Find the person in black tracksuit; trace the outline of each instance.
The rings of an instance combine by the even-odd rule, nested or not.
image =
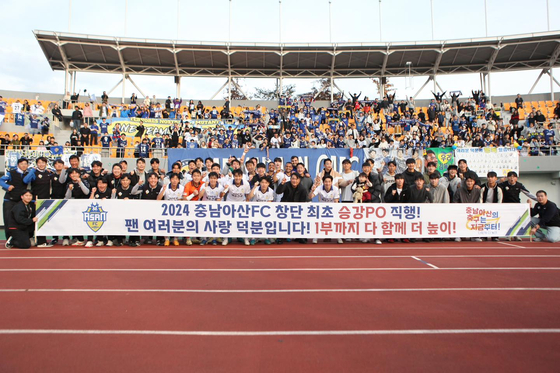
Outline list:
[[[410,188],[414,187],[416,178],[418,177],[418,175],[422,176],[421,172],[416,171],[414,167],[415,167],[416,163],[414,159],[413,158],[409,158],[406,160],[406,164],[407,168],[402,174],[404,178],[405,185]]]
[[[19,158],[17,164],[17,168],[13,170],[7,171],[5,175],[0,178],[0,185],[6,192],[3,205],[3,215],[6,239],[7,240],[10,238],[11,234],[10,230],[8,229],[10,221],[11,211],[16,204],[21,201],[21,194],[26,190],[28,185],[24,182],[24,178],[27,174],[28,162],[26,158]]]
[[[277,187],[277,194],[283,194],[281,202],[291,202],[302,203],[307,202],[308,197],[308,193],[306,189],[301,184],[302,175],[295,173],[291,177],[289,184],[285,180]],[[295,241],[302,243],[307,243],[307,239],[298,239]],[[283,239],[279,238],[276,241],[278,245],[283,243]]]
[[[409,203],[433,203],[433,197],[428,188],[424,185],[425,181],[423,176],[420,174],[416,175],[415,184],[409,188],[408,187],[406,202]],[[425,238],[424,241],[426,242],[430,242],[433,240],[429,238]],[[415,239],[410,239],[409,242],[415,242]]]
[[[90,194],[90,190],[89,185],[86,180],[82,180],[80,171],[76,169],[70,169],[68,172],[68,178],[67,189],[65,195],[65,199],[88,199]],[[84,246],[84,241],[83,243],[84,237],[82,236],[73,237],[78,240],[71,245],[75,246]]]
[[[499,184],[498,185],[502,188],[503,194],[503,203],[521,203],[520,198],[520,194],[522,193],[532,200],[537,201],[536,196],[531,193],[523,184],[517,181],[518,177],[516,171],[510,171],[507,175],[507,179]],[[521,241],[521,237],[513,237],[514,240]],[[512,240],[511,236],[509,239]]]
[[[112,190],[108,188],[108,184],[106,178],[102,177],[97,180],[97,184],[90,184],[93,185],[97,185],[97,187],[92,187],[91,190],[89,199],[95,199],[99,200],[112,198]],[[94,240],[94,236],[88,236],[87,238],[86,247],[93,247],[94,245],[98,247],[105,245],[112,246],[112,242],[110,242],[107,236],[96,236]]]
[[[33,196],[33,201],[35,202],[40,199],[45,200],[50,198],[52,181],[54,177],[54,173],[47,169],[48,160],[44,157],[39,157],[36,161],[37,167],[30,169],[27,175],[24,179],[25,183],[31,184],[31,188]],[[53,245],[48,244],[45,236],[39,236],[36,243],[38,247],[50,247]]]
[[[408,199],[409,188],[405,183],[403,174],[396,174],[395,177],[395,182],[387,190],[384,197],[384,203],[405,203]],[[405,243],[409,243],[411,239],[405,238],[400,240]],[[388,239],[387,242],[394,243],[396,239]]]
[[[25,189],[20,195],[20,201],[15,204],[10,213],[8,228],[10,232],[10,237],[6,242],[6,248],[16,248],[27,249],[31,247],[31,242],[30,238],[33,236],[35,223],[37,219],[35,215],[35,208],[31,202],[33,198],[31,191]]]
[[[150,172],[147,177],[147,184],[140,181],[134,186],[131,193],[137,196],[143,200],[157,200],[157,197],[161,191],[162,186],[159,183],[159,178],[156,173]],[[156,237],[155,244],[161,247],[164,243],[164,237]],[[153,243],[153,237],[147,236],[149,237],[143,237],[144,243],[149,245]]]
[[[51,199],[64,199],[67,187],[67,182],[66,184],[67,176],[67,172],[64,167],[64,163],[60,158],[54,161],[55,174],[54,173],[51,185]],[[58,237],[54,236],[49,244],[54,245],[58,242]]]
[[[404,178],[402,174],[396,174],[395,177],[395,182],[390,186],[385,194],[384,199],[386,203],[405,203],[408,199],[408,188],[404,182]]]
[[[83,175],[82,177],[86,176],[86,179],[88,183],[92,188],[97,186],[98,184],[98,180],[105,177],[104,173],[106,173],[103,168],[102,162],[98,161],[93,161],[91,165],[91,171],[88,173]]]
[[[131,178],[130,174],[126,173],[121,176],[120,184],[112,190],[112,199],[119,199],[123,200],[136,199],[138,198],[132,194],[133,187],[131,185]],[[126,236],[114,236],[112,241],[115,246],[122,246],[125,242]],[[128,242],[129,246],[140,246],[139,237],[130,236]]]

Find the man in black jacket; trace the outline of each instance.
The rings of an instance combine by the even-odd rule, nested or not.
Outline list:
[[[368,179],[371,183],[371,187],[368,188],[368,192],[370,193],[371,197],[370,203],[381,203],[381,199],[382,187],[379,175],[372,172],[372,167],[370,163],[366,161],[362,166],[362,171],[367,175]]]
[[[398,173],[395,177],[395,182],[390,186],[385,194],[384,199],[386,203],[402,203],[406,201],[408,197],[407,198],[408,192],[408,188],[405,184],[403,175]]]
[[[33,198],[33,194],[28,189],[19,195],[21,200],[11,209],[8,227],[11,232],[10,238],[6,241],[5,245],[6,249],[15,248],[27,249],[31,247],[31,242],[30,238],[33,236],[35,223],[38,219],[35,215],[35,209],[31,202]]]
[[[279,194],[283,194],[281,202],[307,202],[308,197],[308,193],[306,189],[301,185],[302,176],[296,172],[291,175],[290,183],[287,183],[285,179],[278,187],[276,193]],[[295,241],[302,243],[307,243],[307,239],[298,239]],[[277,244],[282,244],[283,240],[279,238],[276,240]]]
[[[554,243],[560,241],[560,213],[556,205],[552,202],[548,200],[547,193],[543,190],[539,190],[536,194],[538,203],[531,209],[532,223],[533,227],[530,234],[536,236],[535,241],[546,241]]]
[[[424,178],[421,174],[416,177],[414,186],[408,189],[407,198],[406,203],[433,203],[433,198],[428,189],[425,185]]]
[[[462,181],[466,181],[465,180],[470,177],[475,181],[475,188],[479,189],[481,186],[481,182],[479,177],[476,172],[473,171],[468,168],[467,161],[464,159],[460,159],[458,163],[458,175]]]
[[[407,168],[402,174],[404,178],[405,184],[405,185],[409,187],[409,188],[414,186],[417,177],[422,175],[421,173],[415,170],[415,166],[416,162],[413,158],[407,158],[406,163]]]
[[[24,178],[27,176],[28,170],[28,161],[24,158],[18,159],[17,168],[12,170],[7,171],[5,175],[0,178],[0,185],[6,192],[4,197],[3,208],[4,225],[5,229],[6,240],[10,239],[11,233],[8,227],[11,211],[16,204],[20,201],[22,192],[27,189],[28,184],[24,182]]]

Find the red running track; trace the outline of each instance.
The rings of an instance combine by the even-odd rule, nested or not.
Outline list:
[[[502,372],[523,371],[556,372],[560,363],[560,245],[516,242],[512,245],[437,242],[432,244],[362,246],[353,243],[344,250],[335,244],[262,247],[194,248],[121,248],[117,250],[72,248],[0,252],[0,371],[83,372],[117,371],[122,372],[205,372],[278,372],[483,371]]]

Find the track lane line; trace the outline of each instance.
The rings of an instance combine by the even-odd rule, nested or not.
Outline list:
[[[60,335],[161,335],[188,336],[330,336],[373,335],[422,335],[471,334],[553,334],[560,333],[560,328],[540,328],[496,329],[487,328],[489,329],[420,329],[398,330],[314,330],[288,331],[176,331],[154,330],[99,330],[57,329],[0,329],[0,335],[7,335],[24,334],[35,335],[39,334]]]
[[[410,268],[245,268],[241,269],[221,268],[209,269],[203,268],[199,269],[187,268],[175,268],[171,269],[161,268],[138,269],[130,268],[105,268],[95,269],[91,268],[87,269],[60,269],[46,268],[24,269],[0,269],[0,272],[92,272],[274,272],[297,271],[422,271],[431,270],[434,268],[416,268],[412,267]],[[542,270],[553,271],[560,270],[560,267],[459,267],[455,268],[449,267],[438,267],[439,270],[459,270],[463,271],[470,270]]]
[[[505,242],[499,242],[500,244],[505,245],[512,247],[526,249],[526,247],[522,246],[509,243]]]
[[[358,289],[360,288],[346,289],[270,289],[196,289],[0,289],[0,293],[27,292],[74,292],[79,293],[84,292],[101,293],[105,292],[110,293],[207,293],[310,293],[365,292],[426,292],[463,291],[467,292],[474,291],[518,291],[522,292],[527,291],[560,291],[560,288],[545,287],[541,288],[531,288],[515,287],[513,288],[370,288]]]
[[[430,267],[435,269],[439,269],[440,268],[436,266],[423,260],[418,258],[419,257],[413,256],[410,257],[424,264],[429,266]]]

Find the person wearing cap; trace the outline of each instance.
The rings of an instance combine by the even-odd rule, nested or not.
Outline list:
[[[10,236],[5,243],[5,247],[9,249],[16,248],[27,249],[34,245],[32,239],[34,232],[35,223],[38,219],[36,215],[35,207],[31,202],[33,198],[31,191],[25,189],[20,195],[20,201],[16,203],[10,211],[9,219],[7,225],[5,222],[6,231],[10,231]]]
[[[9,224],[11,211],[17,203],[21,201],[21,194],[27,189],[28,184],[24,182],[24,178],[27,176],[28,170],[28,160],[24,158],[20,158],[17,162],[17,168],[7,171],[0,179],[0,186],[6,191],[3,204],[3,215],[6,239],[8,240],[11,236],[11,232],[7,228]]]
[[[474,176],[470,174],[467,174],[466,178],[459,189],[457,191],[454,196],[453,203],[479,203],[480,200],[481,190],[480,188],[476,188],[475,184],[476,182]],[[480,242],[483,241],[479,238],[472,238],[472,241]],[[454,241],[460,242],[461,238],[457,237]]]
[[[531,234],[535,236],[534,241],[540,242],[541,241],[546,241],[554,243],[560,241],[560,212],[556,204],[549,200],[546,191],[540,190],[536,194],[537,202],[534,207],[531,208],[532,225]],[[531,205],[531,200],[526,201]]]

